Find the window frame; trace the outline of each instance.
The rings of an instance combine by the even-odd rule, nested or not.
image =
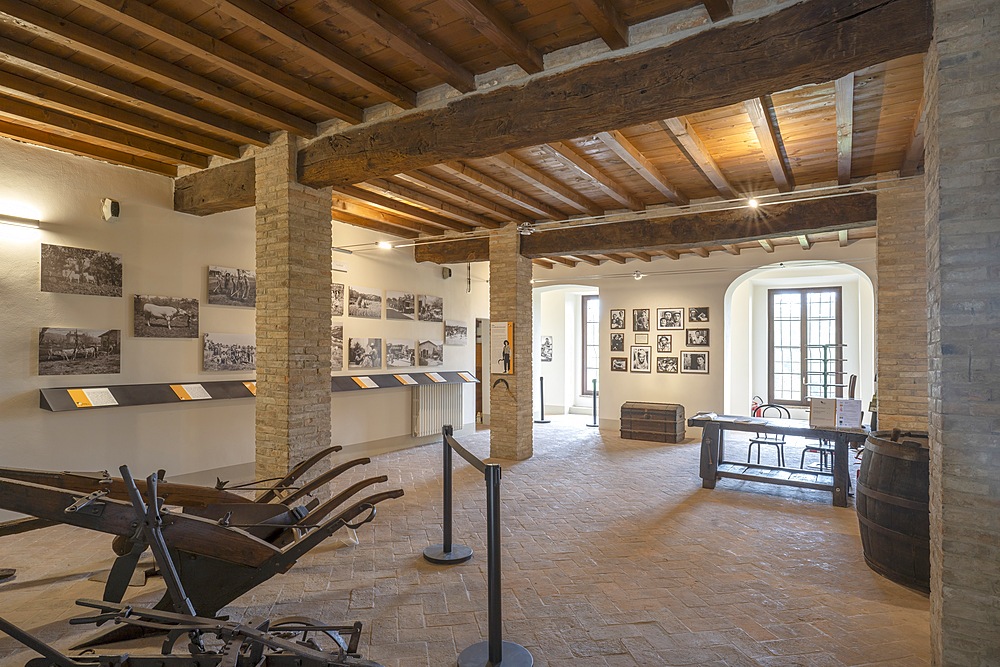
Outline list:
[[[817,373],[809,373],[808,361],[809,357],[808,332],[809,321],[808,314],[808,294],[831,292],[836,293],[835,326],[835,354],[832,358],[837,370],[843,371],[843,291],[841,286],[834,285],[823,287],[795,288],[784,288],[768,289],[768,359],[767,363],[768,403],[779,403],[783,405],[809,407],[809,387],[805,384],[809,376]],[[800,400],[776,399],[775,394],[774,369],[775,358],[774,323],[774,298],[776,294],[799,294],[801,311],[800,316]],[[835,397],[843,397],[843,387],[836,387]]]
[[[587,386],[587,348],[592,345],[598,349],[598,364],[595,368],[599,377],[600,371],[600,354],[601,350],[600,341],[600,294],[591,294],[589,295],[581,295],[581,349],[582,355],[580,368],[581,372],[582,396],[593,396],[594,392],[591,388]],[[588,342],[587,328],[589,323],[587,317],[588,309],[588,305],[591,300],[597,301],[598,305],[597,311],[598,315],[594,323],[598,324],[598,340],[592,344]],[[597,392],[599,397],[599,388]]]

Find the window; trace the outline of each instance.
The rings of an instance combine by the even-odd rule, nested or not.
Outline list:
[[[598,379],[600,364],[600,304],[598,295],[587,295],[581,297],[582,325],[582,348],[583,352],[582,363],[582,395],[592,396],[594,392],[594,381]]]
[[[843,368],[841,313],[841,287],[827,287],[822,288],[769,290],[769,351],[768,402],[795,405],[807,405],[809,396],[830,397],[842,396]]]

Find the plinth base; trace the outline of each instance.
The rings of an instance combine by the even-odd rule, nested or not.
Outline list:
[[[444,552],[444,544],[436,544],[428,547],[422,552],[425,559],[432,563],[439,564],[457,564],[465,562],[472,558],[473,552],[471,548],[463,545],[452,545],[450,552]]]
[[[534,420],[534,423],[539,424],[546,424],[551,423],[551,420],[544,419],[540,419],[538,420]]]
[[[522,646],[513,642],[502,641],[502,662],[496,667],[533,667],[533,658],[529,651]],[[473,645],[463,650],[458,659],[458,667],[488,667],[493,664],[489,662],[489,641],[484,641]]]
[[[585,425],[589,427],[599,427],[599,424],[597,423],[589,423]]]

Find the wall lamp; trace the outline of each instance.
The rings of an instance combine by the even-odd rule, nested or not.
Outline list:
[[[40,227],[40,221],[38,220],[3,214],[0,214],[0,223],[8,224],[18,226],[39,229]]]

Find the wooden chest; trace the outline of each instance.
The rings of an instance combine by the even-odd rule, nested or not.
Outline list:
[[[621,438],[671,443],[681,442],[685,437],[685,420],[684,407],[678,404],[643,402],[625,402],[621,408]]]

